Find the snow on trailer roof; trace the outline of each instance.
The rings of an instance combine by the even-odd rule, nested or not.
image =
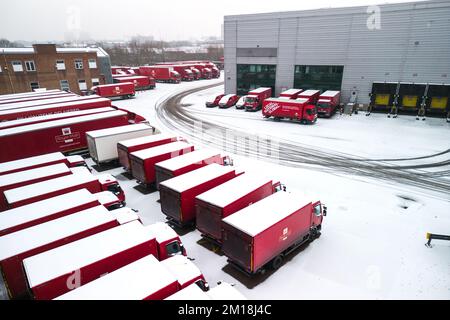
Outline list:
[[[173,276],[153,255],[149,255],[125,266],[110,273],[62,295],[54,300],[141,300],[177,281]]]
[[[183,141],[176,141],[178,142],[174,142],[150,148],[137,151],[130,153],[130,155],[132,155],[138,158],[143,159],[147,159],[158,155],[167,153],[171,152],[175,152],[181,149],[186,148],[187,148],[194,145],[191,144]]]
[[[71,172],[67,165],[63,163],[60,163],[52,165],[46,166],[33,169],[21,171],[13,173],[0,176],[0,187],[10,186],[17,183],[24,182],[41,178],[64,173],[70,174]]]
[[[159,222],[146,226],[147,230],[153,234],[156,238],[156,240],[160,243],[177,238],[178,234],[169,226],[166,223],[162,222]]]
[[[140,219],[139,215],[132,209],[128,207],[122,207],[109,212],[114,216],[120,225],[134,221]]]
[[[175,191],[180,193],[186,190],[188,190],[198,185],[215,178],[226,173],[235,171],[235,168],[227,166],[223,166],[218,164],[210,164],[206,166],[192,171],[176,177],[166,180],[159,184],[162,185]]]
[[[40,224],[12,233],[0,237],[0,246],[2,249],[0,253],[0,261],[43,245],[65,238],[69,236],[115,220],[115,218],[104,206],[98,206],[81,211],[53,220]]]
[[[120,141],[117,143],[125,147],[128,147],[150,143],[157,141],[168,139],[174,139],[178,138],[174,135],[164,133],[160,133],[158,134],[141,137],[126,140]]]
[[[260,93],[272,88],[268,87],[259,87],[261,88],[254,89],[249,91],[249,94]]]
[[[154,236],[138,221],[133,221],[79,240],[39,254],[28,258],[23,261],[23,265],[31,288],[55,278],[69,273],[91,264],[95,262],[106,258],[154,238]]]
[[[31,103],[32,102],[42,104],[46,102],[48,100],[58,99],[60,98],[79,97],[79,96],[73,93],[69,92],[65,92],[63,93],[52,93],[44,95],[32,96],[24,97],[9,99],[0,100],[0,108],[10,109],[12,107],[17,104],[27,103]]]
[[[172,171],[182,168],[191,164],[198,163],[208,158],[218,155],[220,156],[220,152],[209,149],[201,149],[199,150],[195,150],[189,153],[176,157],[156,163],[156,166]]]
[[[139,79],[148,78],[148,76],[132,75],[124,77],[120,77],[120,80],[126,80]]]
[[[312,202],[304,199],[297,194],[284,192],[280,191],[261,200],[223,219],[222,221],[253,237],[285,218],[294,212]]]
[[[213,300],[247,300],[247,298],[238,291],[235,287],[228,283],[224,282],[222,282],[215,287],[210,289],[207,293],[208,296]]]
[[[289,99],[285,98],[287,97],[280,97],[276,98],[269,98],[264,101],[273,102],[287,102],[297,104],[302,104],[309,100],[305,98]]]
[[[89,182],[97,180],[97,177],[93,175],[83,174],[74,174],[65,176],[32,184],[29,185],[8,190],[4,192],[4,195],[9,204],[11,204],[27,199],[59,190],[67,188],[71,186],[78,185]]]
[[[51,93],[66,93],[66,92],[59,89],[50,89],[52,90],[47,90],[40,92],[27,92],[10,94],[6,94],[0,95],[0,100],[3,100],[13,98],[19,98],[23,97],[34,96],[43,95]]]
[[[86,135],[91,137],[93,138],[97,138],[109,136],[124,133],[146,130],[151,129],[150,125],[144,124],[129,124],[131,125],[127,125],[109,128],[97,130],[90,131],[86,132]]]
[[[199,195],[196,198],[203,201],[222,208],[238,200],[243,196],[268,183],[273,181],[271,179],[265,178],[258,175],[243,174],[222,184]]]
[[[96,193],[93,195],[96,197],[100,204],[102,204],[102,205],[110,203],[119,201],[119,200],[116,195],[109,191],[104,191]]]
[[[48,216],[79,206],[96,201],[96,197],[86,189],[82,189],[75,191],[58,196],[47,199],[23,206],[4,211],[0,214],[0,229],[5,230],[15,226],[23,224]]]
[[[3,112],[4,110],[21,109],[31,107],[47,105],[53,104],[51,105],[70,102],[84,101],[101,98],[100,96],[78,96],[74,94],[73,95],[69,95],[62,97],[57,97],[49,99],[29,101],[11,103],[9,104],[4,104],[0,105],[0,108]]]
[[[182,286],[191,280],[202,275],[200,269],[191,261],[187,257],[183,255],[176,255],[167,259],[166,259],[161,262],[178,281]]]
[[[121,83],[106,84],[93,86],[93,88],[98,87],[104,88],[111,87],[115,87],[120,86],[126,84],[134,84],[131,82],[123,82]]]
[[[163,300],[179,300],[177,301],[184,300],[211,300],[211,299],[208,294],[201,289],[200,288],[196,283],[194,283],[179,291],[165,299]]]
[[[291,95],[296,94],[302,92],[302,89],[289,89],[287,90],[286,90],[280,93],[280,95],[282,94]]]
[[[340,91],[326,90],[328,91],[323,92],[320,96],[320,98],[327,97],[333,97],[340,93]]]
[[[118,111],[106,112],[102,113],[83,116],[73,118],[69,118],[46,122],[11,128],[0,130],[0,137],[2,137],[34,131],[49,128],[75,124],[76,123],[86,122],[103,119],[119,116],[126,116],[128,112],[117,110]]]
[[[318,93],[319,92],[321,91],[319,90],[306,90],[302,92],[301,91],[300,96],[311,96]]]
[[[23,168],[29,167],[41,164],[46,163],[63,160],[67,158],[60,152],[51,153],[17,160],[1,163],[0,164],[0,173],[18,169]]]
[[[15,120],[0,122],[0,129],[7,128],[14,126],[26,125],[38,122],[54,120],[62,118],[67,118],[74,117],[82,115],[86,115],[106,112],[115,111],[116,109],[109,107],[103,107],[101,108],[96,108],[92,109],[82,110],[67,112],[61,112],[53,114],[46,115],[40,116],[36,116]]]

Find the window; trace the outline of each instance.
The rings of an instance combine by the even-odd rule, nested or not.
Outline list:
[[[246,95],[249,90],[255,89],[261,87],[271,87],[273,94],[275,87],[276,65],[269,65],[247,64],[237,64],[237,95]]]
[[[2,71],[2,69],[0,65],[0,74]]]
[[[92,85],[95,86],[99,85],[100,83],[99,78],[92,78]]]
[[[90,59],[88,60],[89,68],[91,69],[95,69],[97,68],[97,64],[96,59]]]
[[[79,88],[79,89],[83,91],[83,90],[87,90],[87,88],[86,81],[84,80],[78,80]]]
[[[68,80],[60,80],[60,86],[61,90],[68,91],[70,91],[70,88]]]
[[[321,90],[323,92],[327,90],[341,90],[341,88],[344,66],[312,65],[296,65],[294,73],[294,88],[300,88],[304,90],[311,89]]]
[[[79,59],[78,59],[74,61],[75,63],[75,69],[83,69],[83,61]]]
[[[56,60],[56,69],[59,70],[63,70],[67,69],[65,67],[65,61],[63,60]]]
[[[115,184],[111,184],[107,186],[107,190],[111,192],[117,196],[122,192],[122,190],[120,186],[121,185]],[[83,81],[85,80],[80,80]],[[85,88],[84,90],[86,90]]]
[[[37,82],[30,82],[30,86],[32,91],[36,90],[34,89],[39,89],[39,83]]]
[[[21,61],[12,61],[12,65],[14,73],[15,72],[23,72],[23,66]]]
[[[182,248],[179,243],[178,241],[174,241],[166,245],[167,254],[169,255],[169,256],[178,254],[182,254]]]
[[[27,71],[36,71],[36,67],[34,61],[25,61],[25,66]]]
[[[315,206],[314,209],[314,213],[316,216],[320,216],[321,214],[321,205],[319,204]]]

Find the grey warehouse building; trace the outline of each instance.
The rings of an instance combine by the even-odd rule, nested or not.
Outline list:
[[[435,0],[365,7],[335,8],[301,11],[225,16],[224,23],[225,92],[243,95],[250,89],[263,86],[273,87],[275,95],[288,88],[331,90],[342,90],[342,102],[348,102],[352,92],[357,92],[357,102],[368,105],[373,82],[450,83],[450,1]]]

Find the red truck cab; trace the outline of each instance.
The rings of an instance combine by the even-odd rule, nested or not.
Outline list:
[[[219,108],[229,108],[235,105],[239,99],[240,98],[238,95],[234,94],[229,94],[222,97],[219,102]]]
[[[339,106],[340,100],[340,91],[334,91],[328,90],[320,95],[318,100],[317,103],[317,111],[319,116],[331,117],[336,111],[337,107]]]
[[[272,89],[270,88],[263,87],[249,91],[246,99],[245,100],[244,106],[246,111],[256,111],[261,109],[263,104],[264,100],[270,97],[272,93]]]
[[[220,101],[225,95],[226,94],[221,94],[217,96],[216,96],[214,100],[212,101],[207,101],[206,103],[206,107],[214,107],[218,106]]]

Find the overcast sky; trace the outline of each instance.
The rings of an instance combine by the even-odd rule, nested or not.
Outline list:
[[[66,40],[70,37],[87,37],[97,40],[126,39],[135,35],[153,36],[157,39],[170,40],[177,40],[197,38],[204,36],[220,36],[224,15],[312,9],[330,7],[337,7],[399,2],[408,2],[408,0],[317,0],[311,1],[299,0],[160,0],[28,0],[2,0],[2,12],[0,20],[0,38],[6,38],[10,40],[46,41],[53,40]]]

